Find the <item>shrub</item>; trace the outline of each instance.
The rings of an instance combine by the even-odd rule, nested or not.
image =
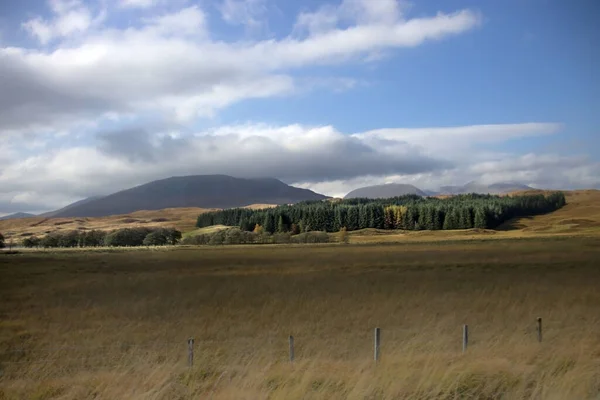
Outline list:
[[[117,230],[112,232],[106,236],[105,241],[105,246],[122,246],[126,247],[133,246],[142,246],[145,238],[152,230],[147,228],[141,227],[135,228],[126,228]]]
[[[148,234],[144,239],[143,241],[143,245],[148,246],[162,246],[167,244],[168,243],[168,239],[164,232],[158,230]]]
[[[32,236],[23,240],[23,246],[29,248],[37,247],[40,246],[41,242],[41,239],[35,236]]]
[[[329,243],[329,235],[325,232],[316,232],[312,231],[314,232],[309,232],[301,233],[292,237],[292,243]]]
[[[276,244],[286,244],[291,243],[291,235],[288,233],[275,233],[272,238],[272,242]]]
[[[77,247],[79,246],[80,236],[78,231],[72,230],[74,231],[70,231],[62,233],[57,235],[58,237],[58,244],[57,242],[58,247]]]
[[[55,232],[51,232],[42,238],[40,242],[41,246],[45,248],[52,248],[59,247],[60,234]]]
[[[105,238],[108,234],[106,232],[98,230],[93,230],[89,231],[80,233],[80,245],[83,247],[94,247],[103,246],[105,242]]]

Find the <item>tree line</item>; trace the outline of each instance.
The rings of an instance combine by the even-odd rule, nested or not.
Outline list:
[[[216,232],[197,235],[188,237],[183,240],[181,244],[190,245],[223,245],[246,244],[284,244],[323,243],[328,243],[330,239],[329,235],[324,232],[307,232],[298,234],[292,236],[290,232],[283,232],[271,233],[263,231],[259,228],[254,231],[244,231],[235,226],[231,228],[223,229]]]
[[[168,245],[176,245],[181,239],[182,235],[180,231],[172,228],[160,228],[135,227],[131,228],[126,228],[110,231],[93,230],[85,231],[79,231],[75,230],[62,232],[52,232],[41,238],[34,236],[29,237],[23,240],[23,245],[28,248],[39,247],[49,248],[100,247],[106,246],[111,247],[159,246]]]
[[[350,231],[368,228],[414,230],[448,230],[478,228],[485,229],[494,229],[511,218],[543,214],[559,209],[567,203],[563,192],[554,192],[549,194],[506,196],[471,194],[454,196],[444,199],[412,195],[383,199],[352,199],[337,201],[310,201],[258,210],[242,208],[228,209],[201,214],[197,219],[197,227],[201,228],[214,225],[237,226],[243,231],[254,231],[258,227],[269,233],[284,232],[297,233],[315,231],[336,232],[343,228]]]

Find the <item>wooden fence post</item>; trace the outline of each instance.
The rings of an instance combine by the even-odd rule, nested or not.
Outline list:
[[[537,319],[537,334],[538,342],[542,343],[542,319],[543,318],[539,317]]]
[[[194,338],[189,338],[188,341],[188,363],[189,367],[192,367],[193,365],[194,351]]]
[[[381,336],[381,332],[380,328],[376,327],[374,333],[374,358],[375,362],[378,362],[380,357],[380,350]]]
[[[289,337],[289,358],[291,363],[293,363],[295,358],[294,343],[294,338],[291,334]]]
[[[467,351],[466,350],[468,345],[468,325],[464,324],[466,325],[463,325],[463,334],[462,341],[463,349],[463,353]]]

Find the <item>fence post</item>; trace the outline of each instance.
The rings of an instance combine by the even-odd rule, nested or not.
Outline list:
[[[289,358],[291,363],[293,363],[295,358],[294,345],[294,338],[291,334],[289,337]]]
[[[466,350],[468,345],[468,325],[464,324],[466,325],[463,325],[463,336],[462,341],[463,349],[463,353],[467,351]]]
[[[381,336],[381,332],[380,328],[376,327],[374,333],[374,358],[375,362],[378,362],[380,357],[380,348]]]
[[[539,317],[537,319],[537,332],[538,342],[542,343],[542,319],[543,318]]]
[[[193,365],[194,351],[194,338],[189,338],[188,341],[188,363],[189,367],[192,367]]]

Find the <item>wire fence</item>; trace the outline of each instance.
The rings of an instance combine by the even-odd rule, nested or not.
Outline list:
[[[108,345],[86,346],[66,344],[53,346],[37,347],[25,347],[11,348],[0,351],[0,365],[38,364],[60,362],[81,362],[88,363],[92,360],[111,358],[116,360],[120,360],[133,354],[169,357],[174,360],[186,361],[188,366],[193,366],[195,353],[199,350],[203,356],[212,349],[230,346],[235,347],[235,351],[248,354],[259,348],[262,355],[275,357],[280,360],[288,360],[293,363],[296,358],[296,351],[297,337],[271,334],[260,336],[239,336],[232,338],[212,339],[201,339],[189,338],[178,341],[159,341],[140,343],[133,341],[114,342]],[[389,328],[383,329],[376,327],[373,334],[373,361],[378,362],[382,353],[382,331],[388,337],[387,341],[398,343],[399,335],[408,340],[416,336],[415,331],[407,328]],[[343,344],[340,336],[334,337],[319,337],[318,345],[330,348]],[[535,330],[530,329],[532,341],[542,342],[542,318],[536,318]],[[467,353],[470,339],[469,325],[462,325],[462,352]],[[76,357],[72,357],[74,352],[79,352]]]

